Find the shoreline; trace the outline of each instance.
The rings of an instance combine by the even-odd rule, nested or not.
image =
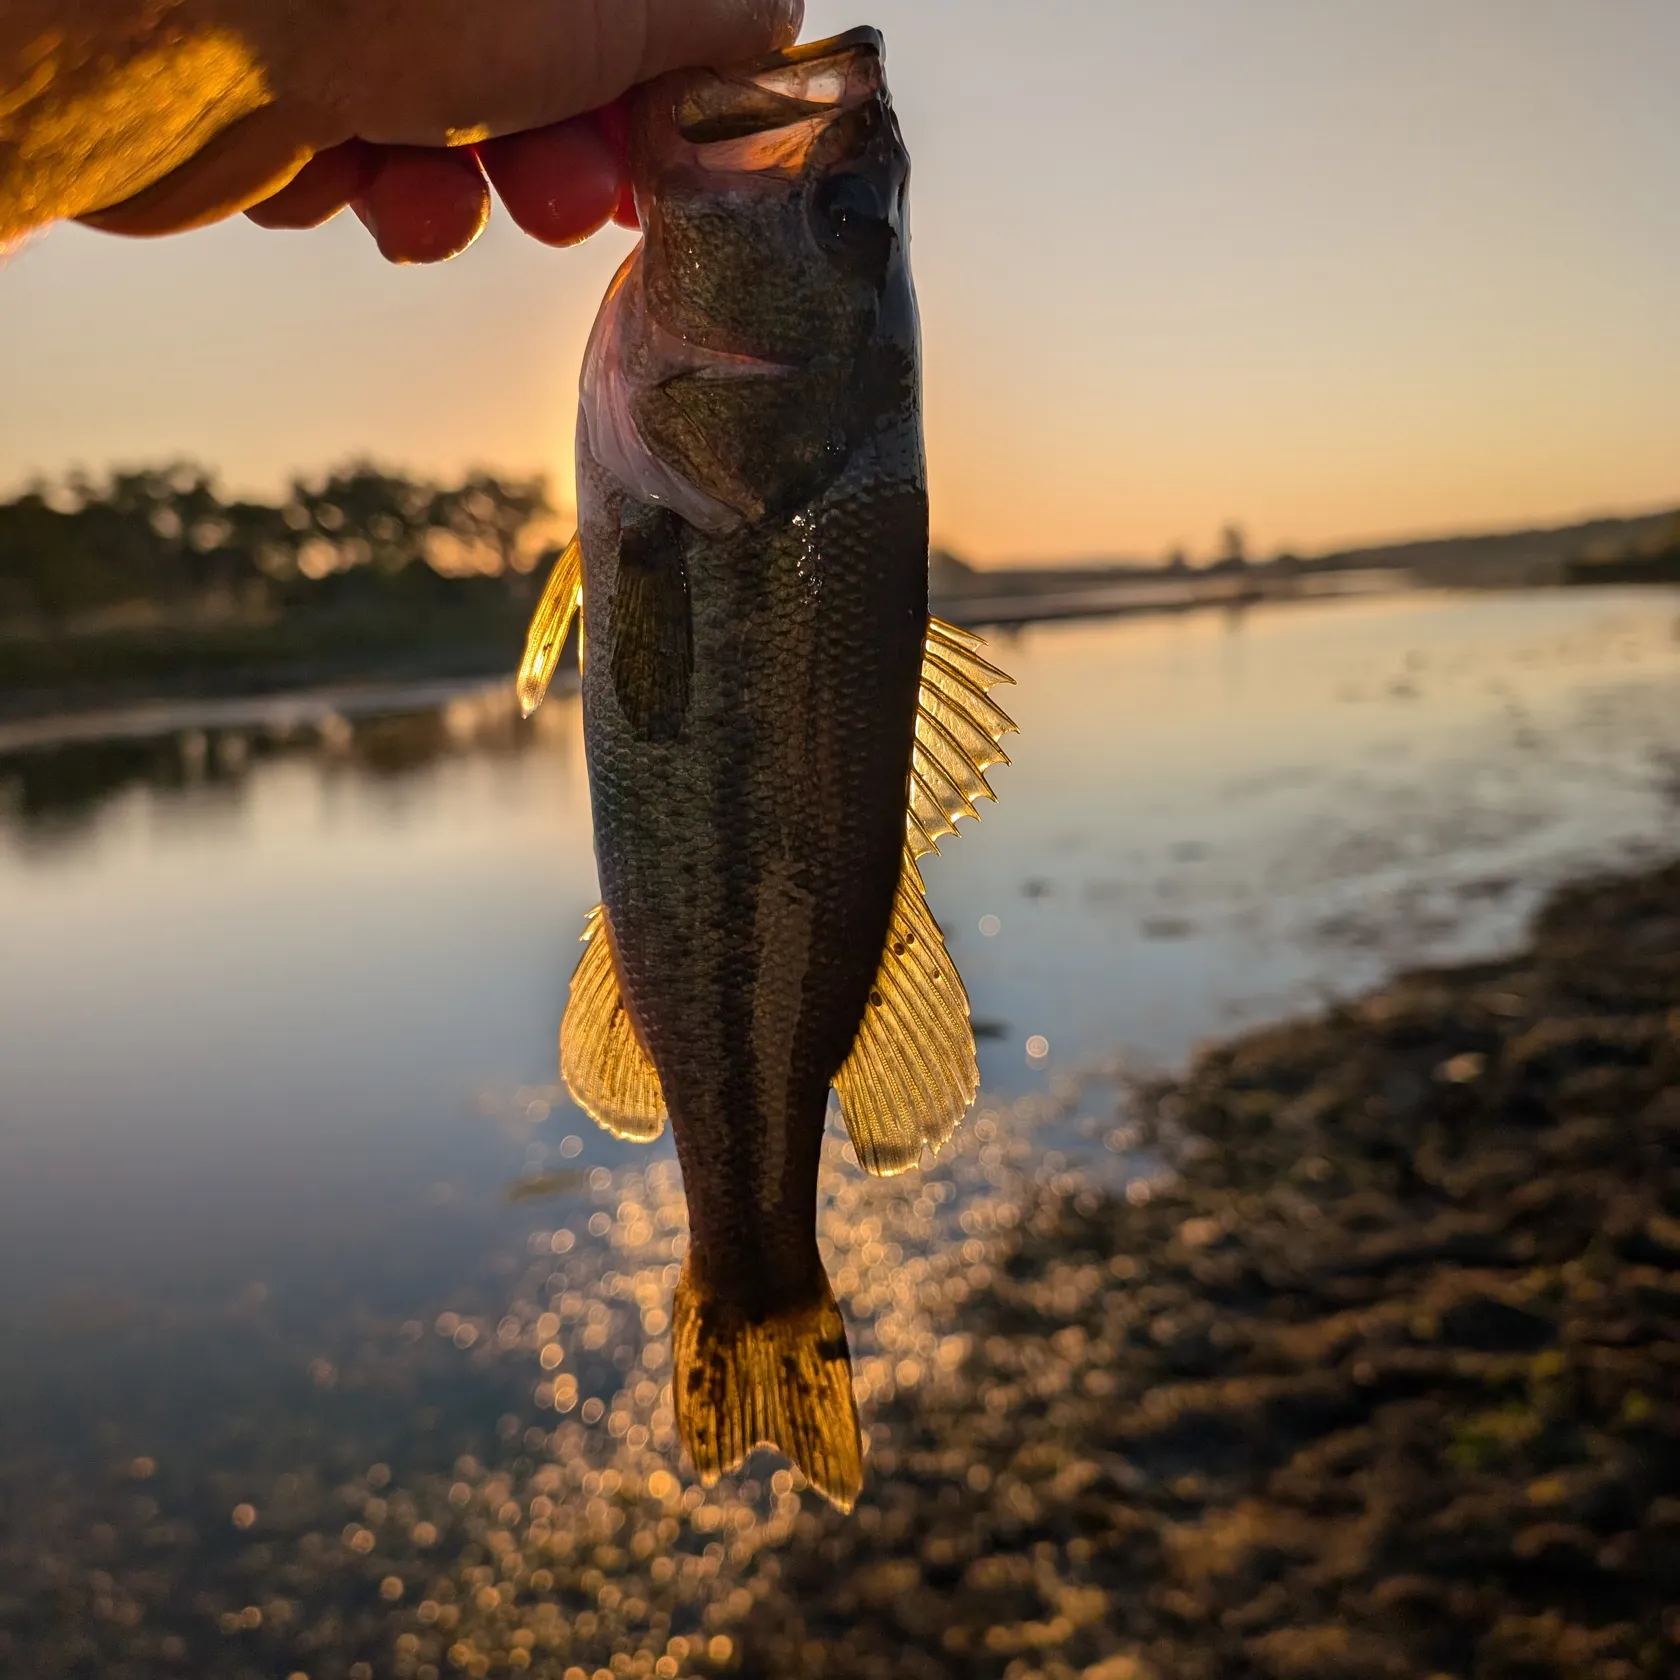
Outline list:
[[[88,720],[174,705],[213,705],[308,696],[317,691],[391,690],[398,685],[513,681],[526,622],[522,615],[491,638],[478,623],[458,642],[440,636],[434,623],[410,643],[400,641],[400,624],[356,641],[353,625],[327,626],[312,647],[295,626],[228,626],[164,636],[131,632],[30,643],[0,641],[0,740],[33,738],[32,725],[64,720],[67,739],[88,739]],[[1039,586],[1009,572],[989,586],[982,572],[960,590],[932,594],[930,612],[964,628],[1010,631],[1033,623],[1245,608],[1271,602],[1361,599],[1411,588],[1410,573],[1391,568],[1285,578],[1221,575],[1178,581],[1103,577],[1072,585],[1063,573]],[[51,681],[26,680],[31,661],[58,674]],[[562,655],[562,672],[576,670],[575,638]]]
[[[489,637],[478,623],[458,642],[439,637],[435,624],[413,642],[400,641],[400,627],[386,626],[368,640],[346,640],[349,625],[314,649],[297,642],[294,627],[276,626],[274,637],[246,626],[163,640],[128,633],[42,644],[65,669],[50,683],[24,683],[6,662],[7,643],[0,642],[0,752],[94,738],[105,719],[121,719],[119,734],[141,733],[130,721],[149,710],[202,707],[209,711],[297,701],[307,708],[321,694],[339,695],[366,710],[365,700],[411,686],[417,690],[514,680],[524,628],[523,616]],[[1072,582],[1073,573],[1056,573],[1042,586],[1023,583],[1021,573],[1001,573],[992,584],[979,572],[960,588],[932,594],[931,613],[964,628],[1007,634],[1034,624],[1220,611],[1236,614],[1258,606],[1368,601],[1382,596],[1469,588],[1476,593],[1495,592],[1494,586],[1457,586],[1418,575],[1402,566],[1277,575],[1225,573],[1180,581],[1095,577],[1089,582]],[[1673,589],[1674,585],[1658,580],[1635,584],[1607,582],[1605,588]],[[88,676],[111,653],[117,675]],[[575,673],[575,640],[563,654],[561,670]],[[1515,583],[1507,587],[1526,594],[1562,586]]]

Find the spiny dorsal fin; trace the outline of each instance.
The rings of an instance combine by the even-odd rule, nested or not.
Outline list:
[[[833,1081],[859,1165],[877,1177],[901,1173],[917,1163],[924,1145],[937,1151],[959,1124],[978,1091],[978,1072],[966,993],[926,901],[912,846],[907,844],[883,957],[852,1050]]]
[[[982,638],[931,617],[925,643],[907,811],[907,835],[912,858],[937,850],[938,838],[955,833],[959,816],[976,817],[975,799],[996,799],[984,773],[990,766],[1009,762],[999,743],[1016,725],[988,696],[989,689],[1013,680],[975,653]]]
[[[623,1003],[604,908],[598,905],[588,916],[583,937],[586,947],[574,973],[560,1035],[561,1073],[574,1101],[608,1132],[630,1141],[647,1142],[660,1136],[667,1116],[659,1075],[641,1043]]]
[[[703,1486],[740,1466],[756,1447],[769,1446],[794,1463],[818,1492],[844,1511],[850,1511],[863,1484],[861,1443],[844,1322],[825,1276],[819,1299],[807,1306],[752,1319],[730,1310],[695,1281],[690,1258],[686,1258],[675,1290],[672,1315],[673,1405],[679,1434]]]
[[[582,592],[581,550],[578,535],[574,535],[555,563],[531,621],[517,680],[517,692],[523,715],[529,717],[542,702],[557,667],[573,617],[580,607]]]

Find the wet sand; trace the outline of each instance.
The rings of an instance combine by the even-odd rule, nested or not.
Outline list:
[[[566,1680],[711,1674],[1122,1680],[1454,1676],[1464,1680],[1618,1680],[1680,1672],[1680,1005],[1680,865],[1566,890],[1513,959],[1407,975],[1350,1006],[1208,1049],[1181,1080],[1131,1088],[1116,1115],[1100,1081],[979,1110],[934,1169],[896,1182],[867,1181],[834,1148],[823,1179],[822,1243],[850,1328],[871,1447],[866,1495],[850,1518],[831,1511],[767,1456],[710,1492],[689,1483],[676,1454],[667,1383],[669,1291],[685,1238],[680,1190],[669,1162],[590,1176],[475,1284],[477,1309],[296,1328],[253,1299],[211,1322],[68,1323],[9,1341],[0,1375],[11,1402],[0,1441],[0,1672],[10,1676],[404,1678],[524,1672]],[[171,1426],[171,1365],[209,1347],[203,1429]],[[1041,1153],[1049,1124],[1090,1138],[1089,1160]],[[20,1376],[50,1350],[59,1378],[24,1394]]]

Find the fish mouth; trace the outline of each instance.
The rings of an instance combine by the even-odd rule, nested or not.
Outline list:
[[[711,74],[690,84],[677,102],[674,115],[678,134],[692,144],[704,145],[748,138],[821,116],[831,116],[855,107],[882,91],[884,42],[878,30],[863,26],[831,39],[779,51],[736,71]]]
[[[874,101],[886,101],[883,38],[877,29],[863,26],[823,41],[787,48],[735,69],[680,72],[653,86],[660,91],[645,114],[647,153],[669,159],[672,152],[685,153],[706,170],[731,173],[796,172],[806,163],[815,144],[835,120]]]

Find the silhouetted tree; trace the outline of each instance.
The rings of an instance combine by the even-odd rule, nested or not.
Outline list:
[[[1217,571],[1244,571],[1248,565],[1245,534],[1241,526],[1235,523],[1228,523],[1222,528],[1220,554],[1211,569]]]
[[[544,481],[477,472],[451,488],[356,460],[313,481],[294,479],[280,503],[222,499],[212,474],[188,461],[113,472],[101,483],[78,471],[53,484],[40,480],[0,507],[0,620],[36,620],[60,627],[87,615],[139,603],[167,613],[196,610],[219,600],[256,604],[280,587],[294,604],[310,598],[310,587],[338,574],[357,573],[351,596],[376,604],[383,579],[395,581],[422,560],[425,579],[448,574],[503,578],[523,592],[522,578],[557,532]],[[342,585],[321,593],[321,604],[346,598]]]

